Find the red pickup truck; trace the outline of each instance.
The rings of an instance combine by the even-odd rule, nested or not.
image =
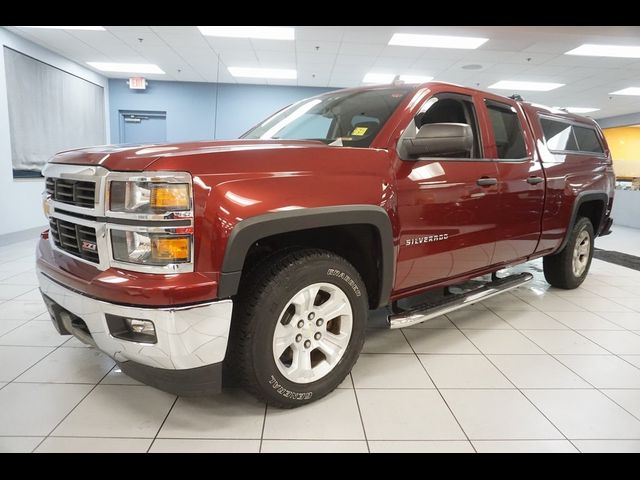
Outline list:
[[[223,373],[234,377],[253,394],[277,407],[293,407],[314,401],[335,389],[354,366],[363,344],[369,310],[387,307],[390,329],[414,324],[519,286],[532,278],[528,272],[499,278],[496,271],[543,256],[545,278],[552,286],[568,289],[579,286],[589,271],[595,236],[609,234],[614,187],[611,156],[599,126],[589,118],[443,82],[418,85],[397,84],[335,91],[295,103],[251,129],[240,140],[154,145],[96,147],[59,153],[45,166],[46,189],[43,203],[50,225],[37,246],[37,272],[43,296],[58,332],[72,335],[112,356],[129,376],[180,395],[220,391]],[[402,310],[397,301],[430,290],[443,292],[429,303]],[[490,273],[491,279],[472,288],[451,288]]]

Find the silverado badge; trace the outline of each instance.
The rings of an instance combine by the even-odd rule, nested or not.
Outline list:
[[[448,238],[448,234],[436,234],[434,235],[428,235],[411,238],[405,240],[405,246],[412,246],[427,243],[435,242],[449,239]]]

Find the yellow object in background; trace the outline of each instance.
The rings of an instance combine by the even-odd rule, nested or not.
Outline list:
[[[352,131],[351,135],[356,136],[364,136],[368,129],[367,127],[357,127]]]
[[[602,129],[611,152],[615,173],[617,177],[640,177],[640,125],[631,126],[608,128]]]

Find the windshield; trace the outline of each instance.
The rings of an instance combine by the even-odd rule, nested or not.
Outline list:
[[[408,87],[391,87],[381,89],[357,91],[345,91],[327,94],[298,102],[275,114],[246,133],[240,138],[257,139],[318,140],[337,146],[368,147],[377,134],[399,104],[412,89]]]

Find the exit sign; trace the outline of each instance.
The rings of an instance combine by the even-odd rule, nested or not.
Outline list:
[[[146,79],[143,77],[131,77],[133,78],[129,78],[128,84],[130,89],[135,89],[142,90],[146,89]]]

